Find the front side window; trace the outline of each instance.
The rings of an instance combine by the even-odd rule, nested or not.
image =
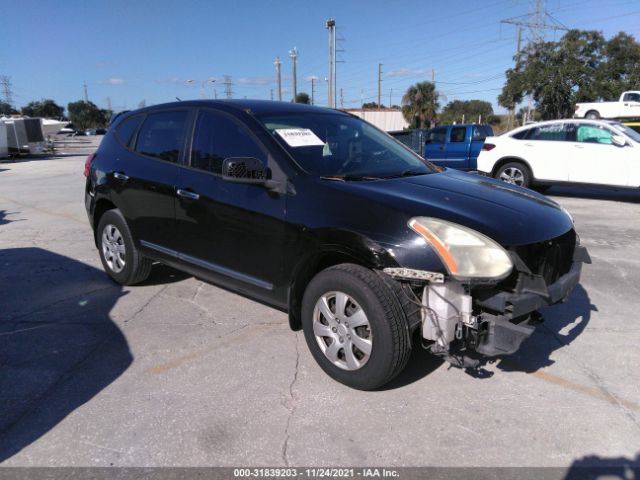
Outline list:
[[[184,137],[188,111],[168,111],[170,112],[153,113],[148,115],[140,128],[137,138],[135,151],[144,155],[172,162],[177,162],[184,144]]]
[[[450,141],[453,143],[461,143],[465,141],[466,135],[466,127],[455,127],[451,129]]]
[[[247,130],[241,125],[226,115],[211,111],[202,111],[198,114],[191,153],[191,166],[203,170],[218,174],[222,174],[222,163],[225,158],[235,157],[256,158],[266,163],[266,155]]]
[[[530,133],[526,138],[529,140],[554,141],[564,141],[568,139],[566,135],[567,131],[564,124],[560,123],[553,123],[555,124],[544,125],[534,128],[529,131]]]
[[[607,129],[603,127],[594,125],[581,125],[577,127],[576,141],[584,143],[612,144],[612,133]]]
[[[309,112],[294,114],[266,114],[256,116],[276,140],[304,170],[312,174],[327,177],[339,177],[347,179],[386,178],[430,173],[440,171],[392,138],[379,130],[358,118],[339,113],[321,113]]]

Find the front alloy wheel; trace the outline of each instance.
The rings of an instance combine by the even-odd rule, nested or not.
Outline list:
[[[328,268],[318,273],[308,284],[302,300],[302,325],[306,342],[314,358],[321,368],[335,380],[357,389],[370,390],[386,384],[399,374],[407,363],[411,350],[411,337],[406,315],[397,295],[399,289],[392,278],[359,265],[345,263]]]
[[[366,313],[354,299],[345,293],[341,292],[327,292],[317,300],[313,314],[313,329],[318,345],[328,360],[341,369],[353,371],[359,369],[365,365],[369,359],[372,349],[372,332]]]

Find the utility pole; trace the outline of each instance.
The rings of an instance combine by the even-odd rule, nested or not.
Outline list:
[[[6,76],[0,76],[0,83],[2,86],[4,102],[10,106],[12,106],[13,103],[10,77]],[[12,112],[8,111],[7,114],[9,114]]]
[[[86,79],[83,84],[84,90],[84,101],[86,102],[90,101],[88,99],[88,93]]]
[[[109,111],[112,111],[111,97],[107,97],[107,106]]]
[[[335,85],[335,20],[331,18],[326,21],[326,27],[329,32],[329,68],[328,91],[328,108],[335,108],[335,91],[334,93]]]
[[[225,85],[225,95],[227,99],[231,99],[232,97],[232,88],[231,76],[227,75],[224,75],[224,80],[223,84]]]
[[[392,106],[392,94],[393,90],[391,87],[389,97],[389,108],[393,107]]]
[[[431,70],[431,80],[434,86],[434,90],[435,89],[436,83],[436,79],[435,70],[433,67]]]
[[[380,62],[378,65],[378,90],[377,101],[378,107],[380,110],[381,106],[381,76],[382,72],[381,67],[382,69],[382,65]]]
[[[278,56],[275,61],[274,63],[276,67],[277,83],[278,101],[282,101],[282,97],[281,78],[281,64],[280,57]]]
[[[292,102],[296,103],[297,91],[297,73],[296,75],[297,59],[298,55],[296,47],[294,47],[289,53],[292,60],[293,85],[293,97]]]
[[[316,78],[312,76],[311,81],[311,105],[314,105],[315,91],[315,82]]]
[[[273,89],[270,89],[270,100],[273,101],[274,97],[274,93]]]
[[[340,88],[340,105],[342,109],[344,107],[343,102],[343,90],[344,89]]]

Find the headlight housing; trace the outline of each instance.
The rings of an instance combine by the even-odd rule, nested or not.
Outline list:
[[[433,247],[447,269],[450,275],[459,280],[489,280],[505,278],[511,271],[513,264],[508,254],[504,248],[488,237],[478,232],[458,224],[430,217],[414,217],[408,222],[408,226],[421,236],[428,243]]]

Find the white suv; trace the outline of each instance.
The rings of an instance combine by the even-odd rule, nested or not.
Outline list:
[[[571,119],[541,122],[516,129],[496,137],[487,137],[478,158],[478,171],[510,183],[526,187],[569,182],[627,187],[640,187],[640,134],[616,121]]]

